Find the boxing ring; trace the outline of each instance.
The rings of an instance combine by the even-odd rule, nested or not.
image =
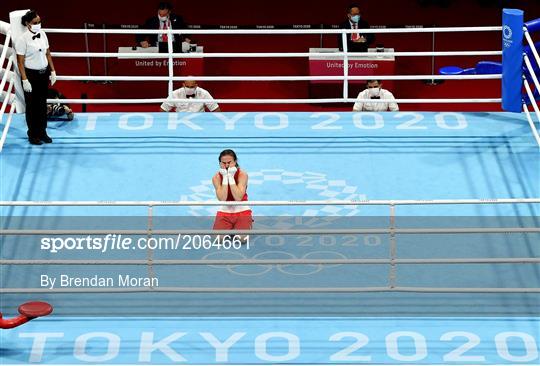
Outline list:
[[[12,105],[3,119],[1,170],[2,251],[0,260],[1,304],[4,315],[12,315],[19,304],[29,300],[47,301],[55,307],[52,315],[0,333],[1,364],[41,363],[46,364],[343,364],[538,364],[540,337],[540,153],[535,123],[525,103],[524,113],[392,112],[336,113],[332,112],[174,113],[80,113],[72,122],[49,125],[55,143],[37,148],[27,144],[24,118]],[[210,230],[217,207],[211,178],[217,169],[216,158],[225,147],[237,151],[240,166],[249,173],[248,192],[255,219],[253,230],[231,234],[249,235],[249,243],[217,247],[204,238],[223,233]],[[349,77],[345,66],[343,97],[316,102],[355,102],[348,94],[347,81],[364,77]],[[443,79],[502,78],[498,75],[431,75]],[[157,103],[163,100],[85,100],[89,103]],[[457,100],[399,99],[399,103],[453,103]],[[85,238],[107,238],[108,247],[89,246]],[[106,54],[72,53],[64,57],[119,57]],[[6,71],[1,90],[7,81],[10,95],[15,79]],[[381,80],[407,78],[427,79],[425,75],[409,76],[381,76]],[[457,102],[501,103],[501,97],[484,100],[462,100]],[[313,100],[272,100],[268,103],[305,103]],[[232,77],[198,77],[202,80],[243,80]],[[78,285],[74,278],[88,278],[91,286]],[[221,103],[249,103],[255,100],[217,100]],[[373,32],[424,31],[420,29],[377,30]],[[81,76],[58,76],[59,80],[83,80]],[[534,101],[534,92],[525,81],[527,97]],[[185,78],[171,75],[166,86]],[[15,101],[7,97],[0,114]],[[83,30],[88,33],[119,32],[111,30]],[[214,54],[218,57],[245,57],[237,54]],[[530,82],[540,89],[534,71]],[[262,81],[285,77],[258,77]],[[500,26],[481,31],[502,31]],[[281,53],[259,57],[284,57]],[[265,35],[280,31],[256,31]],[[419,53],[395,52],[402,56]],[[524,62],[534,70],[531,59]]]

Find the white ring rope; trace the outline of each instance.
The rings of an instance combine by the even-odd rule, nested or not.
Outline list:
[[[422,258],[392,259],[377,258],[373,259],[357,259],[353,258],[333,259],[306,259],[301,259],[223,259],[211,260],[207,259],[185,260],[168,259],[132,260],[93,260],[89,259],[75,260],[66,259],[48,260],[27,260],[23,259],[11,260],[0,259],[0,265],[83,265],[97,265],[101,266],[118,265],[147,265],[150,263],[153,265],[207,265],[211,266],[216,265],[325,265],[347,265],[370,264],[384,265],[393,264],[535,264],[540,263],[540,258],[440,258],[426,259]]]
[[[356,206],[373,205],[377,206],[422,205],[479,205],[502,204],[535,204],[540,203],[540,198],[514,198],[510,199],[458,199],[412,200],[302,200],[280,201],[248,201],[249,206],[322,206],[326,205],[345,206]],[[137,206],[186,206],[190,207],[199,206],[222,206],[224,202],[218,201],[0,201],[0,206],[97,206],[114,206],[118,207]],[[227,201],[228,206],[246,205],[246,202],[240,201]]]
[[[129,53],[107,52],[52,52],[53,57],[102,58],[154,59],[159,58],[169,60],[169,75],[148,77],[130,76],[59,76],[58,80],[103,81],[168,81],[168,96],[172,93],[173,81],[185,80],[189,77],[174,76],[173,58],[247,58],[332,57],[342,57],[345,65],[351,62],[348,56],[355,57],[357,53],[347,52],[346,41],[343,52],[293,52],[287,53],[279,52],[229,53],[225,52],[213,53]],[[341,98],[269,99],[265,98],[253,99],[215,99],[215,103],[230,104],[301,104],[324,103],[351,103],[360,102],[385,103],[385,100],[377,100],[348,98],[348,82],[352,80],[371,80],[373,76],[348,76],[348,67],[343,67],[343,75],[335,76],[227,76],[199,77],[200,80],[215,81],[307,81],[314,80],[343,82],[343,94]],[[194,29],[171,30],[119,29],[64,29],[53,28],[44,30],[51,33],[84,34],[169,34],[169,50],[172,50],[172,34],[179,34],[242,34],[276,35],[285,34],[341,34],[343,38],[356,31],[351,29],[291,29],[287,30],[277,29],[240,30],[236,29],[212,29],[208,30]],[[160,104],[166,101],[177,103],[204,103],[208,100],[190,99],[169,99],[165,98],[143,99],[74,99],[53,100],[59,103],[90,104]],[[362,30],[368,33],[420,33],[455,32],[499,31],[503,28],[495,25],[495,27],[458,27],[436,28],[377,28]],[[442,56],[501,56],[503,51],[449,51],[385,52],[383,56],[427,57]],[[409,75],[399,76],[389,75],[379,78],[383,80],[463,80],[502,79],[500,74],[486,75]],[[480,98],[426,99],[395,99],[396,103],[410,104],[419,103],[451,104],[476,103],[501,103],[501,98]]]
[[[335,103],[346,102],[351,103],[358,102],[385,103],[389,101],[382,99],[379,100],[375,99],[338,98],[320,99],[273,99],[261,98],[257,99],[213,99],[214,102],[225,104],[256,104],[260,103],[273,104],[298,104],[321,103]],[[48,102],[63,103],[86,104],[153,104],[162,103],[166,101],[177,103],[207,103],[209,99],[177,99],[155,98],[153,99],[60,99],[48,100]],[[461,98],[457,99],[395,99],[394,102],[406,104],[423,103],[438,103],[442,104],[455,103],[501,103],[502,98],[470,98],[468,99]]]
[[[236,34],[237,35],[284,35],[288,34],[299,35],[310,35],[331,34],[335,35],[344,33],[347,34],[357,33],[357,30],[349,29],[250,29],[243,30],[235,29],[179,29],[167,30],[129,29],[72,29],[50,28],[43,29],[48,33],[85,34],[160,34],[164,33],[177,34],[187,34],[194,35],[201,34],[224,35]],[[374,33],[378,34],[387,33],[443,33],[466,32],[481,32],[502,31],[502,26],[485,26],[481,27],[449,27],[413,28],[378,28],[362,29],[362,33]]]
[[[2,151],[11,123],[13,115],[16,109],[15,107],[15,103],[12,103],[12,90],[14,86],[15,74],[14,67],[16,56],[12,54],[9,58],[6,68],[3,68],[4,61],[8,51],[12,49],[9,46],[11,39],[11,32],[8,30],[6,34],[5,42],[0,57],[0,69],[4,72],[0,85],[0,96],[4,95],[4,100],[2,101],[2,105],[0,109],[0,122],[2,121],[7,105],[11,103],[10,111],[0,139],[0,152]],[[4,88],[5,84],[8,79],[10,80],[8,89],[4,94]]]
[[[502,74],[480,74],[476,75],[384,75],[348,76],[347,80],[371,80],[376,78],[378,80],[463,80],[502,79]],[[197,81],[319,81],[342,81],[346,78],[342,75],[334,76],[196,76]],[[56,80],[87,81],[169,81],[169,76],[58,76]],[[194,78],[191,76],[176,76],[171,79],[174,81],[183,81]]]
[[[532,105],[535,112],[539,121],[540,121],[540,110],[534,98],[533,92],[532,91],[528,83],[525,80],[524,85],[525,89],[527,93],[527,94],[531,101],[531,105]]]
[[[2,132],[2,135],[0,139],[0,152],[2,151],[4,146],[11,123],[13,115],[16,110],[16,105],[12,103],[10,110],[6,123]],[[0,117],[3,117],[2,113],[1,115],[0,113]]]
[[[348,48],[347,34],[342,32],[341,36],[341,40],[343,47],[343,54],[344,52],[343,61],[343,75],[344,79],[342,85],[342,97],[345,99],[349,98],[349,87],[348,83],[349,69],[349,56],[350,56]]]
[[[9,44],[11,39],[11,32],[8,31],[6,35],[5,43],[4,43],[2,52],[0,56],[0,68],[3,68],[3,64],[7,54],[9,48]],[[8,68],[5,69],[9,69],[9,66]],[[1,92],[1,88],[0,90]]]
[[[534,43],[528,31],[528,30],[525,29],[524,34],[527,41],[536,60],[538,66],[540,67],[540,55],[539,55]]]
[[[142,293],[146,292],[183,293],[350,293],[373,292],[408,292],[431,293],[540,293],[540,288],[473,288],[464,288],[440,287],[436,288],[424,287],[402,287],[398,286],[364,287],[294,287],[290,288],[258,287],[164,287],[160,287],[114,288],[56,288],[52,289],[42,288],[0,288],[0,294],[17,293],[110,293]]]
[[[0,92],[1,94],[4,90],[4,87],[7,80],[11,78],[12,80],[13,76],[11,75],[12,71],[11,71],[13,64],[13,58],[10,57],[7,65],[5,70],[3,70],[4,72],[4,74],[0,82]],[[6,99],[10,100],[9,99],[8,96],[6,93]]]
[[[263,53],[259,52],[247,53],[227,53],[223,52],[209,53],[141,53],[101,52],[51,52],[52,56],[57,57],[73,57],[86,58],[88,57],[123,58],[139,59],[150,58],[154,59],[159,58],[167,58],[171,55],[175,58],[266,58],[321,57],[346,56],[358,56],[358,53],[350,52],[319,53],[303,52],[273,52]],[[503,51],[490,51],[425,51],[397,52],[384,52],[384,56],[406,56],[410,57],[429,56],[501,56]],[[373,56],[378,55],[374,52]]]
[[[539,147],[540,147],[540,136],[536,127],[532,119],[532,117],[530,113],[526,104],[523,104],[523,111],[524,111],[528,121],[530,127],[534,137]]]
[[[11,94],[12,90],[14,86],[14,78],[10,78],[10,81],[7,92],[5,94],[5,98],[2,103],[2,105],[0,109],[0,116],[3,116],[8,104],[10,104]]]
[[[538,79],[535,73],[532,65],[527,55],[524,56],[524,61],[526,65],[527,69],[528,69],[536,89],[536,91],[540,93],[540,84]],[[531,102],[536,102],[534,96],[531,100]]]
[[[527,106],[524,102],[523,105],[523,109],[527,117],[528,122],[531,130],[536,141],[540,148],[540,136],[536,127],[533,121]],[[536,102],[533,94],[528,82],[524,79],[523,85],[524,85],[526,91],[535,112],[538,120],[540,121],[540,110]]]
[[[155,260],[151,258],[142,260],[0,260],[1,265],[205,265],[269,265],[378,264],[382,265],[415,264],[540,264],[540,258],[439,258],[423,259],[413,258],[401,259],[393,258],[355,259],[256,259],[234,260],[230,259],[208,260]],[[540,293],[540,288],[484,288],[412,287],[396,286],[391,281],[389,286],[369,287],[258,287],[205,287],[201,288],[183,287],[91,288],[59,288],[55,289],[31,288],[1,288],[0,293],[130,293],[153,292],[218,293],[303,293],[412,292],[441,293]],[[475,228],[402,228],[391,227],[371,229],[321,229],[275,230],[266,229],[244,230],[156,230],[151,228],[142,230],[1,230],[0,235],[33,235],[54,234],[58,235],[122,233],[140,235],[276,235],[304,235],[403,234],[540,233],[539,227]],[[501,74],[481,75],[456,75],[348,76],[348,67],[344,67],[343,76],[274,76],[202,77],[198,80],[219,81],[286,81],[333,80],[343,81],[343,98],[321,99],[215,99],[220,103],[291,103],[386,102],[382,100],[359,100],[348,97],[348,81],[377,79],[386,80],[452,80],[501,79]],[[128,76],[96,77],[60,76],[60,80],[149,81],[168,81],[170,90],[174,81],[185,80],[189,77],[173,77],[173,58],[277,58],[331,56],[343,57],[344,64],[348,65],[352,61],[348,58],[359,54],[347,51],[345,45],[345,52],[325,53],[294,52],[288,53],[199,53],[187,54],[170,52],[166,54],[144,53],[53,52],[54,57],[163,58],[169,59],[169,77],[132,77]],[[540,204],[540,198],[523,199],[408,200],[310,201],[249,201],[250,206],[312,206],[319,205],[354,206],[381,205],[390,206],[392,210],[398,205],[513,204]],[[105,29],[46,29],[48,33],[85,34],[220,34],[259,34],[263,35],[298,34],[339,34],[343,37],[358,30],[307,30],[303,29],[283,30],[235,30],[227,29],[199,30],[193,29],[168,31],[136,29],[109,30]],[[150,210],[155,206],[221,206],[224,202],[194,201],[1,201],[0,206],[147,206]],[[487,27],[411,28],[397,29],[378,28],[361,30],[365,33],[424,33],[501,31],[503,27]],[[208,100],[184,99],[161,99],[72,99],[54,100],[61,103],[101,104],[110,103],[160,103],[167,100],[174,102],[204,102]],[[500,56],[503,52],[497,51],[400,52],[384,52],[385,56],[420,57],[429,56]],[[467,99],[396,99],[397,103],[501,103],[501,98]],[[6,126],[8,129],[14,109],[12,105]],[[2,66],[7,50],[3,50],[0,60]],[[12,77],[7,95],[11,93],[14,81]],[[232,206],[245,204],[245,202],[227,202]],[[3,103],[0,115],[5,111],[7,103]],[[5,129],[0,144],[0,151],[4,141]],[[172,37],[169,37],[169,49],[172,49]],[[540,116],[537,105],[534,110]],[[539,55],[533,50],[537,61]]]
[[[506,234],[517,233],[540,233],[540,227],[518,227],[482,228],[471,227],[471,228],[381,228],[366,229],[364,228],[352,229],[265,229],[233,230],[193,229],[187,229],[165,230],[158,229],[148,230],[124,230],[102,229],[89,230],[75,229],[66,230],[58,229],[38,229],[34,230],[24,229],[0,229],[0,235],[106,235],[112,232],[118,235],[135,235],[142,236],[150,234],[155,235],[165,235],[169,236],[184,235],[194,236],[201,235],[227,235],[231,236],[250,235],[288,235],[292,236],[311,235],[347,235],[370,234],[459,234],[494,233]]]

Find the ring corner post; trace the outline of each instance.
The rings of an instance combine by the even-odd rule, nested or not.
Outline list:
[[[511,112],[521,113],[522,109],[522,69],[523,63],[524,11],[517,9],[503,9],[502,20],[502,109]]]

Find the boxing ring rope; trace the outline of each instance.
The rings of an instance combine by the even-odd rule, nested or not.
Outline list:
[[[524,34],[525,38],[527,41],[536,60],[538,65],[540,65],[540,56],[537,51],[534,43],[531,37],[527,28],[526,26],[524,29]]]
[[[141,33],[148,34],[159,34],[163,33],[180,34],[187,33],[195,35],[200,34],[235,35],[285,35],[289,34],[298,35],[340,34],[345,33],[351,34],[359,31],[351,29],[241,29],[182,29],[162,30],[140,29],[80,29],[58,28],[46,28],[47,33],[86,34],[132,34],[136,35]],[[378,28],[362,29],[362,33],[434,33],[477,32],[485,32],[502,31],[502,26],[480,26],[478,27],[437,27],[415,28]]]
[[[488,264],[531,263],[535,264],[540,262],[540,258],[447,258],[420,259],[414,258],[408,259],[291,259],[287,260],[265,259],[249,259],[243,260],[223,259],[211,260],[207,259],[199,260],[169,260],[151,259],[152,265],[263,265],[313,265],[318,264],[323,265],[348,264],[427,264]],[[0,260],[0,265],[143,265],[148,264],[148,260],[81,260],[22,260]]]
[[[540,93],[540,83],[536,74],[533,66],[527,54],[525,52],[523,58],[526,69],[527,69],[535,87],[536,92]],[[538,121],[540,121],[540,111],[533,92],[530,87],[527,79],[524,74],[523,79],[523,85],[526,91],[526,93],[536,114]],[[534,137],[539,147],[540,147],[540,135],[536,127],[526,102],[523,100],[523,109]],[[540,56],[532,39],[529,30],[529,28],[526,24],[523,28],[524,32],[524,37],[528,44],[538,66],[540,68]],[[531,24],[537,24],[534,20]]]
[[[12,121],[13,115],[16,111],[16,106],[12,102],[10,109],[9,114],[0,138],[0,152],[2,152],[5,141],[6,141],[8,132]],[[6,94],[6,100],[10,99],[11,97],[11,93],[13,86],[13,79],[12,79],[9,84],[8,91]],[[1,110],[0,111],[0,121],[2,121],[5,110],[4,103]]]
[[[213,101],[217,103],[242,104],[256,104],[260,103],[271,104],[295,104],[318,103],[337,103],[344,102],[351,103],[357,102],[386,103],[386,100],[347,98],[302,99],[270,99],[266,98],[258,99],[224,99],[214,98]],[[209,101],[206,99],[198,99],[194,98],[188,99],[162,98],[155,98],[153,99],[55,99],[54,102],[59,103],[92,104],[155,104],[167,101],[177,103],[186,103],[190,102],[195,103],[200,102],[201,104]],[[394,102],[407,104],[420,103],[438,103],[442,104],[455,103],[500,103],[502,98],[482,98],[430,99],[398,99],[393,100]]]
[[[0,92],[2,92],[3,94],[5,84],[9,78],[11,82],[12,76],[10,79],[9,74],[11,69],[12,69],[13,64],[13,60],[10,56],[6,69],[3,69],[3,74],[2,78],[0,82]],[[0,65],[4,64],[2,63],[4,62],[0,62]]]
[[[536,293],[540,293],[540,288],[463,288],[441,287],[437,288],[419,287],[406,287],[402,286],[388,287],[383,286],[375,287],[331,287],[327,288],[309,287],[294,287],[290,288],[280,287],[267,287],[265,288],[249,287],[167,287],[159,286],[161,287],[111,288],[56,288],[52,289],[36,288],[4,288],[0,289],[0,294],[27,293],[120,293],[139,293],[150,292],[154,293],[158,292],[173,293],[355,293],[378,292],[402,292],[425,293]]]
[[[0,108],[0,122],[2,122],[8,103],[10,106],[10,110],[0,138],[0,152],[2,151],[11,123],[13,115],[16,111],[15,104],[11,103],[13,98],[12,91],[14,87],[15,75],[15,57],[12,53],[9,57],[5,70],[3,66],[8,52],[11,39],[11,33],[9,30],[6,34],[6,38],[4,43],[2,46],[2,52],[0,56],[0,68],[3,73],[0,83],[0,97],[3,97],[2,104]],[[4,88],[7,81],[9,79],[8,90],[4,92]]]
[[[513,198],[511,199],[445,199],[423,200],[297,200],[283,201],[249,201],[249,206],[321,206],[325,205],[348,206],[358,206],[362,205],[387,206],[428,205],[471,205],[502,204],[533,204],[540,203],[540,198]],[[149,207],[162,206],[222,206],[224,202],[218,201],[0,201],[0,206],[73,206],[117,206],[121,207],[132,206],[145,206]],[[246,204],[245,202],[227,201],[227,206],[242,206]]]
[[[60,235],[83,234],[130,234],[151,236],[184,234],[201,235],[289,235],[390,234],[392,248],[390,258],[322,259],[247,259],[243,260],[225,259],[211,260],[207,259],[195,260],[160,260],[149,257],[145,260],[16,260],[0,260],[0,265],[146,265],[150,266],[161,265],[323,265],[390,265],[389,285],[376,287],[352,287],[330,288],[294,287],[286,288],[280,287],[250,288],[242,287],[196,288],[188,287],[86,288],[53,289],[5,288],[0,290],[0,293],[21,293],[26,292],[49,293],[130,293],[138,292],[225,293],[257,292],[274,293],[308,293],[409,292],[436,293],[540,293],[540,288],[474,288],[410,287],[396,286],[396,266],[402,264],[420,265],[427,264],[540,264],[540,258],[409,258],[403,259],[397,258],[395,236],[399,234],[492,233],[514,234],[519,233],[540,233],[540,227],[472,228],[395,228],[395,207],[400,206],[416,205],[483,204],[540,204],[540,198],[528,199],[501,199],[431,200],[368,200],[360,201],[350,200],[304,201],[250,201],[251,206],[295,206],[318,205],[381,205],[390,206],[390,227],[373,229],[321,229],[253,230],[156,230],[151,227],[145,230],[1,230],[0,235],[30,235],[53,234]],[[195,201],[0,201],[1,206],[147,206],[149,215],[153,214],[153,208],[159,206],[220,206],[223,202]],[[232,206],[243,204],[243,202],[230,202]]]
[[[540,136],[529,111],[527,104],[523,102],[523,110],[526,116],[533,135],[539,147],[540,147]],[[531,103],[538,119],[540,122],[540,109],[535,101],[533,93],[527,81],[525,79],[523,84],[526,90],[527,94],[531,101]]]
[[[11,32],[8,31],[6,34],[5,43],[4,41],[2,52],[0,56],[0,68],[3,68],[3,66],[9,47],[9,46],[11,39]]]
[[[334,52],[330,53],[312,52],[294,52],[242,53],[204,53],[171,53],[174,57],[181,58],[258,58],[266,57],[279,58],[300,58],[312,56],[358,56],[357,52]],[[52,56],[59,57],[74,58],[91,57],[96,58],[100,57],[115,58],[123,57],[128,58],[168,58],[169,54],[164,53],[160,54],[152,53],[142,53],[102,52],[51,52]],[[401,51],[395,52],[384,52],[384,55],[413,57],[424,56],[498,56],[502,55],[502,51],[412,51],[409,52]]]
[[[130,29],[111,30],[105,29],[64,29],[53,28],[45,30],[50,33],[105,34],[157,34],[168,33],[169,53],[159,54],[142,52],[137,54],[129,53],[101,52],[52,52],[53,57],[59,57],[160,58],[172,60],[176,58],[255,58],[266,57],[277,58],[331,56],[344,57],[343,75],[338,77],[312,76],[307,77],[281,76],[272,76],[236,77],[224,76],[202,77],[197,79],[208,81],[295,81],[328,80],[343,81],[343,98],[313,99],[214,99],[218,103],[265,103],[272,104],[337,103],[341,102],[352,103],[359,101],[369,101],[349,98],[347,82],[353,80],[367,80],[371,77],[353,77],[348,75],[349,56],[358,55],[347,50],[347,45],[345,41],[343,52],[324,53],[318,52],[295,52],[281,53],[277,52],[255,53],[172,53],[172,35],[186,33],[196,35],[200,34],[239,35],[280,35],[341,34],[343,38],[355,32],[355,30],[336,29],[332,30],[270,30],[266,29],[258,30],[229,30],[225,29],[209,30],[194,29],[184,30],[152,30]],[[501,31],[503,27],[495,26],[493,27],[469,27],[365,29],[366,33],[423,33],[446,32],[478,32]],[[168,81],[169,96],[172,91],[172,81],[187,80],[187,77],[175,77],[171,62],[169,62],[169,77],[132,77],[126,76],[108,77],[58,76],[58,80],[111,81]],[[157,99],[65,99],[56,101],[62,103],[91,104],[143,104],[152,104],[161,103],[166,100],[173,102],[202,102],[197,99],[173,99],[161,98]],[[487,51],[385,52],[386,56],[402,56],[407,57],[432,56],[501,56],[503,51]],[[498,79],[502,77],[499,73],[490,75],[469,75],[465,76],[431,75],[382,76],[380,80],[419,80],[432,79],[445,80]],[[479,98],[477,99],[397,99],[396,103],[501,103],[501,98]],[[383,100],[369,100],[370,102],[383,103]]]
[[[313,81],[340,81],[345,78],[342,76],[216,76],[197,76],[197,81]],[[465,75],[429,75],[377,75],[377,80],[424,80],[428,79],[443,80],[472,80],[501,79],[503,75],[499,74]],[[57,80],[82,81],[168,81],[170,77],[164,76],[66,76],[58,76]],[[373,79],[373,75],[369,76],[350,76],[348,80],[369,80]],[[184,81],[194,78],[187,76],[176,76],[171,79],[174,81]]]
[[[506,227],[502,228],[443,228],[385,229],[293,229],[267,229],[233,230],[194,229],[182,230],[157,230],[153,229],[141,230],[114,230],[114,234],[125,235],[145,235],[149,234],[162,235],[228,235],[232,236],[245,235],[274,235],[278,234],[291,236],[298,235],[321,235],[325,234],[332,235],[382,234],[461,234],[494,233],[506,234],[517,233],[540,233],[540,228],[533,227],[527,228],[517,227],[519,228]],[[1,229],[0,235],[75,235],[79,234],[86,235],[104,235],[112,232],[110,229],[84,230],[35,230]]]
[[[11,93],[14,86],[14,78],[11,78],[10,81],[7,92],[6,91],[5,97],[0,108],[0,118],[2,117],[5,112],[6,109],[8,104],[10,104],[9,100],[10,100]]]
[[[540,293],[540,288],[476,288],[416,287],[396,286],[397,275],[395,266],[399,264],[539,264],[540,258],[441,258],[421,259],[415,258],[401,259],[397,258],[395,234],[496,233],[512,234],[519,233],[540,233],[540,227],[514,228],[420,228],[408,229],[395,227],[395,210],[397,206],[424,205],[539,204],[540,198],[517,199],[410,200],[368,200],[282,201],[250,201],[249,206],[314,206],[318,205],[353,206],[390,206],[390,227],[378,229],[292,230],[237,230],[233,231],[205,230],[156,230],[151,227],[145,230],[1,230],[0,235],[30,235],[53,234],[65,235],[87,233],[95,234],[122,233],[145,235],[170,235],[191,233],[195,235],[246,235],[385,234],[390,235],[390,258],[362,259],[318,259],[262,260],[258,259],[236,260],[159,260],[150,258],[142,260],[0,260],[1,265],[82,265],[175,265],[278,265],[369,264],[390,265],[388,286],[368,287],[295,287],[289,288],[207,287],[201,288],[185,287],[91,288],[48,289],[32,288],[1,288],[0,293],[90,293],[179,292],[192,293],[241,292],[312,293],[321,292],[344,293],[373,292],[479,293]],[[99,29],[45,29],[47,33],[85,34],[168,34],[169,54],[142,53],[52,52],[53,57],[169,58],[169,75],[165,77],[132,77],[128,76],[106,77],[58,76],[58,80],[167,81],[170,95],[173,81],[185,80],[189,77],[174,76],[173,58],[237,58],[257,58],[264,57],[281,58],[323,56],[343,56],[343,75],[333,77],[255,76],[230,76],[196,77],[200,80],[215,81],[289,81],[334,80],[343,81],[343,97],[324,99],[215,99],[219,103],[326,103],[367,101],[381,103],[385,100],[360,100],[348,97],[348,81],[374,79],[370,77],[348,75],[349,56],[358,55],[347,50],[347,42],[343,42],[344,51],[331,53],[312,53],[302,52],[280,53],[210,53],[190,54],[172,53],[172,34],[200,34],[276,35],[283,34],[305,35],[310,34],[341,34],[342,39],[358,30],[186,30],[152,30],[130,29],[113,30]],[[154,206],[222,206],[224,202],[194,201],[0,201],[0,206],[71,206],[75,207],[106,206],[142,206],[148,208],[148,221],[152,221]],[[473,32],[502,31],[502,26],[488,27],[410,28],[398,29],[363,29],[362,33],[400,33]],[[154,99],[64,99],[55,101],[60,103],[99,104],[117,103],[124,104],[160,103],[167,100],[174,102],[203,102],[207,100],[158,98]],[[451,80],[500,79],[500,74],[484,75],[435,75],[375,76],[383,80],[419,80],[428,79]],[[389,56],[417,57],[432,56],[500,56],[503,51],[467,51],[423,52],[384,52]],[[468,99],[395,99],[399,103],[501,103],[501,98]],[[245,205],[245,202],[226,202],[229,206]],[[9,93],[14,85],[11,77]],[[14,110],[13,105],[10,111],[10,119]]]
[[[377,287],[331,287],[327,288],[301,287],[294,287],[290,288],[280,287],[277,288],[273,287],[257,288],[249,287],[206,287],[202,288],[192,287],[162,287],[110,288],[56,288],[52,289],[34,288],[4,288],[0,289],[0,294],[33,293],[99,293],[139,293],[150,292],[154,293],[158,292],[175,293],[356,293],[389,292],[435,293],[532,293],[540,293],[540,288],[464,288],[440,287],[436,288],[420,287],[404,287],[400,286],[388,287],[383,286]]]

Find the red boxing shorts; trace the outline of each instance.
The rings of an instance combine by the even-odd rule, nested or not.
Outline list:
[[[233,213],[229,213],[218,211],[216,217],[213,228],[215,230],[251,230],[253,221],[252,214],[252,210],[246,210],[241,212]]]

